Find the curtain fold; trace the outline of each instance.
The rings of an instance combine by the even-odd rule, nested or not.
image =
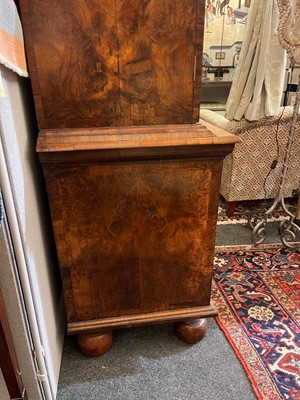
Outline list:
[[[226,117],[230,120],[239,120],[243,117],[251,121],[264,117],[278,114],[282,98],[285,74],[286,57],[286,53],[279,42],[278,33],[279,13],[276,0],[252,0],[249,12],[245,35],[239,60],[238,66],[233,79],[232,85],[226,105]]]

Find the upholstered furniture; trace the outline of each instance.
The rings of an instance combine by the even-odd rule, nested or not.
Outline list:
[[[200,110],[200,116],[203,120],[208,122],[240,137],[242,142],[236,145],[234,151],[226,157],[224,161],[221,185],[221,194],[227,202],[227,211],[231,215],[236,201],[262,199],[275,197],[279,188],[280,178],[287,140],[291,124],[293,111],[293,107],[287,107],[284,109],[282,108],[277,116],[264,118],[257,121],[248,121],[243,118],[239,121],[230,121],[215,112],[208,110]],[[291,197],[293,190],[299,186],[300,157],[300,121],[298,121],[295,138],[291,153],[287,178],[284,190],[284,197]],[[277,166],[270,172],[271,167],[273,160],[278,160]]]

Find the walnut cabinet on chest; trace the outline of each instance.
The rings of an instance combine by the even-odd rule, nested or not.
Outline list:
[[[20,0],[27,55],[39,129],[37,147],[46,182],[65,298],[69,334],[77,334],[81,350],[88,355],[102,354],[112,343],[111,329],[168,321],[176,322],[177,335],[190,343],[200,340],[206,332],[206,317],[217,315],[210,303],[212,270],[220,179],[223,159],[233,148],[236,138],[230,134],[210,130],[199,123],[202,47],[205,0]]]

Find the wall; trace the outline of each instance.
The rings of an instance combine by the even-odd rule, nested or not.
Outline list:
[[[8,400],[10,399],[9,394],[5,386],[5,384],[3,376],[1,372],[0,373],[0,388],[1,396],[1,400]]]
[[[28,399],[32,399],[37,400],[41,398],[37,380],[35,374],[35,370],[32,357],[31,356],[31,349],[27,335],[25,323],[21,309],[20,300],[18,296],[18,289],[14,271],[14,260],[11,254],[11,245],[9,236],[4,221],[0,230],[0,255],[1,275],[0,286],[8,316],[11,330],[18,359],[19,368],[22,373],[22,377],[23,385],[27,388]],[[0,376],[0,386],[1,400],[7,400],[10,398],[8,394],[2,374]]]
[[[37,132],[30,89],[29,79],[20,77],[1,65],[5,97],[0,99],[0,130],[2,144],[4,148],[17,216],[27,267],[28,274],[30,279],[40,334],[44,348],[47,362],[49,379],[53,392],[56,392],[63,345],[65,326],[60,279],[54,244],[44,183],[41,170],[35,150],[35,144]]]

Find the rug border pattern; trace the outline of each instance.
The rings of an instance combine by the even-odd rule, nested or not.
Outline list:
[[[212,286],[213,290],[211,300],[213,306],[219,311],[219,315],[215,319],[234,351],[241,364],[244,369],[249,380],[256,395],[259,400],[283,400],[267,371],[247,337],[242,328],[232,314],[226,300],[220,291],[216,283],[213,278]],[[252,361],[248,364],[246,363],[240,354]]]

